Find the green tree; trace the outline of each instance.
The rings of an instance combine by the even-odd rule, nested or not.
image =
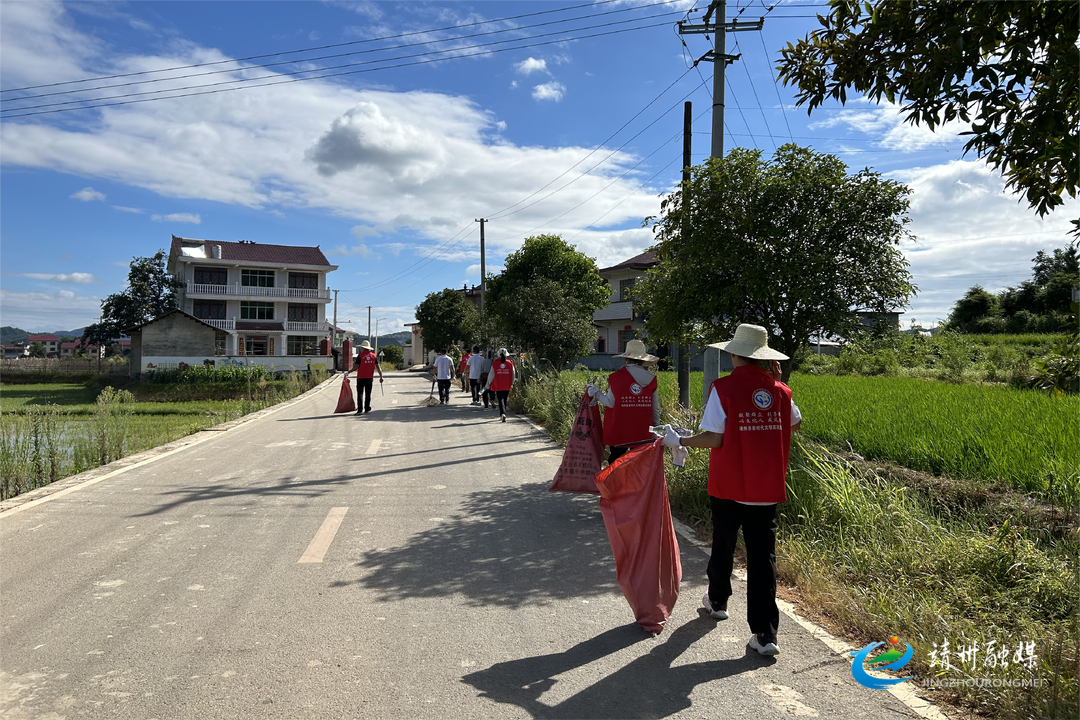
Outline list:
[[[146,322],[177,307],[177,293],[184,286],[180,280],[168,274],[165,267],[166,253],[160,250],[152,257],[136,257],[131,262],[128,275],[128,286],[124,291],[110,295],[101,302],[102,317],[99,323],[89,325],[84,329],[82,340],[95,343],[106,343],[122,335],[124,330]]]
[[[945,324],[945,329],[957,332],[969,333],[980,332],[987,326],[985,319],[1000,317],[999,301],[997,296],[987,291],[980,284],[970,288],[960,300],[956,303]]]
[[[846,166],[836,157],[789,144],[778,149],[771,160],[764,160],[760,151],[740,148],[721,159],[692,168],[689,182],[662,202],[660,218],[647,218],[657,238],[658,265],[636,286],[634,294],[644,314],[647,333],[657,343],[688,337],[699,345],[729,337],[737,324],[747,322],[763,325],[775,336],[774,346],[791,358],[817,334],[851,335],[859,327],[854,311],[887,312],[903,306],[915,291],[905,260],[897,246],[906,233],[909,188],[867,169],[848,176]],[[785,378],[791,372],[789,360],[782,364]]]
[[[402,346],[396,345],[387,345],[379,348],[379,354],[382,360],[397,367],[401,367],[404,362],[404,351]]]
[[[781,80],[798,86],[797,102],[812,111],[829,98],[845,103],[849,87],[876,101],[900,102],[907,121],[933,129],[953,119],[971,124],[964,152],[974,152],[1003,174],[1011,190],[1024,193],[1028,202],[1041,216],[1063,203],[1063,192],[1075,198],[1080,174],[1080,88],[1080,51],[1077,46],[1077,29],[1080,24],[1080,3],[1048,1],[946,2],[939,0],[890,1],[832,0],[829,15],[819,18],[822,27],[783,49],[778,68]]]
[[[499,275],[489,279],[485,302],[497,308],[501,301],[538,279],[546,279],[558,283],[563,289],[567,297],[574,299],[582,311],[587,308],[590,315],[595,310],[608,305],[611,287],[599,276],[595,261],[577,250],[559,236],[547,234],[526,238],[521,248],[506,257],[503,272]]]
[[[447,288],[439,292],[429,294],[416,308],[415,315],[420,325],[424,346],[429,349],[442,350],[460,341],[469,342],[473,340],[479,320],[479,314],[472,302],[459,290]]]
[[[527,348],[537,354],[540,360],[558,368],[590,352],[596,333],[592,320],[592,311],[584,306],[557,282],[546,278],[539,278],[518,289],[501,303],[500,317],[508,339],[517,347]]]
[[[46,349],[43,343],[39,341],[35,341],[30,344],[29,349],[29,357],[38,358],[46,358]]]

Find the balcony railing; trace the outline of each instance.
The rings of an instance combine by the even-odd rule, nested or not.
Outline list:
[[[207,296],[263,297],[276,297],[296,299],[306,299],[329,300],[331,291],[326,289],[285,288],[235,285],[218,285],[195,283],[187,283],[187,295],[192,296],[196,295]]]
[[[324,321],[322,322],[313,322],[285,321],[285,331],[299,332],[303,331],[312,332],[329,332],[329,323]]]
[[[235,330],[235,319],[207,319],[199,318],[204,322],[216,328],[223,330]]]

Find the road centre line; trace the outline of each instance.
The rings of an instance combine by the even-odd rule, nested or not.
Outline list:
[[[370,456],[371,455],[375,455],[378,451],[382,443],[382,439],[374,439],[371,443],[365,454]]]
[[[333,540],[349,507],[333,507],[330,511],[304,553],[297,563],[322,563],[325,554]]]

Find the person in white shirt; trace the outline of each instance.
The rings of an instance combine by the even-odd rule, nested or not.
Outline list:
[[[480,405],[480,393],[482,385],[481,379],[485,358],[481,355],[479,345],[474,345],[472,349],[472,353],[467,362],[467,371],[472,397],[472,405],[476,406]]]
[[[440,404],[448,404],[450,397],[450,391],[451,383],[455,376],[453,359],[448,355],[448,350],[440,350],[438,355],[434,363],[440,398]]]

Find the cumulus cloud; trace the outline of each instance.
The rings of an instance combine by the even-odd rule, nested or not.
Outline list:
[[[102,201],[107,197],[103,194],[96,191],[91,187],[87,187],[72,194],[70,198],[85,202],[96,201]]]
[[[829,117],[809,124],[809,130],[845,128],[868,135],[875,139],[875,144],[882,149],[901,152],[914,152],[933,147],[942,148],[960,142],[959,133],[969,129],[969,125],[958,120],[945,123],[932,130],[923,125],[915,125],[904,120],[900,105],[887,103],[873,105],[865,98],[852,101],[852,105],[864,104],[867,109],[845,109],[837,111]]]
[[[112,206],[115,210],[127,213],[136,214],[144,214],[143,210],[136,208],[121,206],[114,205]]]
[[[525,60],[514,64],[514,69],[519,73],[523,75],[529,75],[535,73],[540,73],[549,74],[545,60],[530,57]]]
[[[100,313],[101,298],[94,296],[80,296],[69,290],[63,290],[52,293],[15,291],[0,287],[0,304],[4,311],[4,322],[17,327],[32,328],[82,327],[96,321]]]
[[[356,256],[366,259],[372,254],[371,249],[363,243],[350,247],[343,245],[339,245],[332,249],[327,251],[326,254],[333,256],[351,257]]]
[[[544,84],[536,85],[533,89],[532,97],[538,101],[560,101],[564,96],[566,89],[564,85],[557,81],[552,81]]]
[[[180,223],[201,224],[201,218],[199,214],[187,213],[175,213],[165,215],[153,214],[150,219],[155,222],[169,222]]]
[[[97,278],[90,273],[81,273],[77,272],[68,274],[61,273],[57,274],[49,273],[19,273],[13,275],[32,279],[77,284],[90,284],[98,282]]]

